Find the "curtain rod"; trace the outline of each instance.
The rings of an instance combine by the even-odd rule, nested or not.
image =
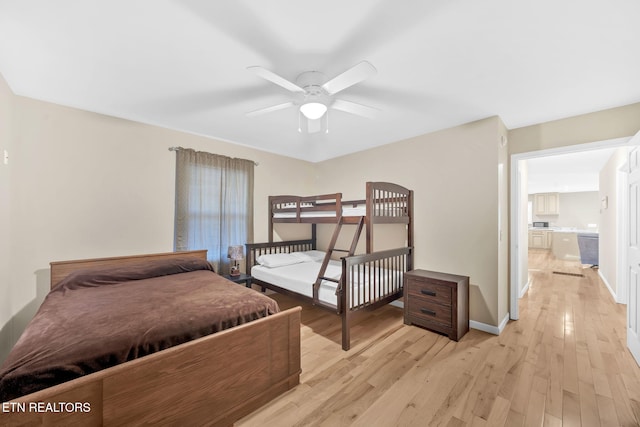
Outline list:
[[[168,150],[171,151],[175,151],[184,150],[185,148],[178,146],[174,147],[169,147]],[[259,166],[259,163],[254,161],[253,162],[255,166]],[[247,160],[245,159],[240,159],[243,160]],[[235,158],[234,158],[232,159],[237,159]]]

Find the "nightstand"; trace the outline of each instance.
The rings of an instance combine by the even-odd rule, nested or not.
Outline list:
[[[235,283],[241,284],[244,283],[246,287],[251,288],[252,283],[252,279],[253,279],[251,275],[241,274],[239,275],[234,276],[228,275],[223,275],[223,277]]]
[[[413,324],[448,335],[450,339],[457,341],[469,330],[469,309],[468,305],[469,291],[469,277],[423,270],[414,270],[404,274],[404,323],[409,325]]]

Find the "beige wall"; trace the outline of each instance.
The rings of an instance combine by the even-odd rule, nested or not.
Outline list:
[[[471,276],[471,320],[497,327],[507,309],[506,211],[506,149],[500,146],[501,137],[508,133],[510,153],[516,153],[630,135],[640,129],[640,104],[508,131],[497,116],[316,164],[296,160],[206,138],[14,96],[0,78],[0,145],[9,149],[12,161],[5,167],[0,162],[0,318],[0,358],[4,356],[7,340],[15,340],[35,311],[48,288],[48,262],[56,260],[172,250],[173,236],[174,155],[166,148],[178,145],[257,161],[255,195],[255,241],[267,240],[267,196],[273,194],[316,194],[342,191],[347,199],[364,198],[364,183],[369,180],[397,182],[415,190],[415,251],[416,267]],[[306,234],[307,228],[279,230],[280,239]],[[376,247],[394,245],[385,238],[393,233],[383,229]],[[498,165],[503,165],[501,180]]]
[[[506,159],[506,148],[500,148],[500,135],[505,132],[498,117],[487,119],[417,137],[319,163],[316,170],[316,188],[319,193],[342,192],[346,199],[362,199],[364,195],[366,181],[388,181],[401,184],[415,191],[415,267],[470,276],[471,281],[470,316],[472,320],[494,326],[498,326],[500,316],[508,307],[506,271],[506,254],[507,232],[506,228],[507,214],[499,216],[499,181],[498,164]],[[499,243],[499,219],[504,226],[504,250]],[[506,179],[503,183],[505,195],[500,201],[502,206],[506,206]],[[376,248],[380,250],[381,239],[375,239]]]
[[[510,130],[509,135],[510,146],[509,153],[513,154],[536,151],[546,149],[607,140],[635,135],[640,129],[640,102],[630,105],[543,123]]]
[[[11,139],[11,128],[13,113],[13,95],[1,75],[0,77],[0,362],[5,357],[11,342],[13,342],[11,324],[10,320],[12,316],[11,307],[11,287],[9,282],[11,245],[10,240],[11,231],[10,218],[10,172],[11,163],[5,165],[3,161],[4,149],[12,154]]]
[[[171,146],[182,146],[229,156],[246,158],[259,162],[255,175],[255,239],[267,239],[267,196],[276,193],[311,193],[314,181],[310,163],[206,138],[65,107],[9,94],[13,104],[14,113],[11,146],[10,228],[12,232],[8,262],[11,266],[9,280],[3,280],[0,290],[5,296],[7,287],[11,292],[10,312],[3,306],[1,325],[12,324],[12,340],[19,335],[37,309],[49,286],[49,261],[167,251],[173,248],[175,154],[167,149]],[[0,197],[7,198],[7,191],[2,186]],[[0,250],[8,252],[7,243]],[[2,215],[6,216],[6,209],[2,207]],[[6,275],[6,267],[0,271]]]

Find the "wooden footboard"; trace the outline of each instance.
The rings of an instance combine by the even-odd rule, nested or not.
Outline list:
[[[0,403],[0,426],[74,425],[98,425],[111,426],[134,425],[197,425],[228,426],[299,383],[300,369],[300,306],[182,344],[21,397],[12,401]],[[120,266],[145,260],[190,256],[206,259],[206,251],[180,252],[56,262],[51,263],[51,283],[52,287],[69,274],[77,270],[94,267]]]
[[[4,403],[0,409],[0,426],[42,425],[99,425],[110,426],[133,425],[229,425],[299,383],[300,367],[300,306],[288,310],[110,368]]]

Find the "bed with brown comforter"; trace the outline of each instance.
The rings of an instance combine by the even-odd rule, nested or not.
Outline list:
[[[149,260],[114,268],[95,268],[72,273],[53,288],[0,369],[0,401],[6,401],[198,338],[278,312],[278,303],[260,293],[231,282],[216,274],[206,260],[187,257],[168,260]]]

